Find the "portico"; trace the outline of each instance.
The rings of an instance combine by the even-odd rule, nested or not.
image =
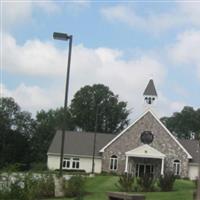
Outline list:
[[[125,155],[126,155],[125,170],[126,173],[132,173],[137,176],[141,176],[145,174],[149,174],[150,175],[155,176],[156,172],[158,176],[159,170],[160,172],[159,176],[164,174],[164,170],[165,154],[164,154],[152,147],[146,144],[143,145],[138,147],[132,150],[126,152]]]

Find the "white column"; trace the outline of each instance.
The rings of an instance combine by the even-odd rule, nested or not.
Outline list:
[[[126,156],[125,171],[125,173],[128,173],[128,162],[129,156]]]
[[[164,175],[164,157],[162,158],[161,169],[161,175]]]

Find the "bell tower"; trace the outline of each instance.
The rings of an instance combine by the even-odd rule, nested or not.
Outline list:
[[[154,84],[153,79],[150,79],[150,80],[143,94],[144,98],[145,101],[148,106],[151,106],[156,99],[158,95],[157,94],[156,89]]]

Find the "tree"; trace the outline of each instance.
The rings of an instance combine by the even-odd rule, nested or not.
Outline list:
[[[35,126],[35,121],[31,118],[31,114],[27,112],[21,110],[19,106],[14,100],[13,98],[0,98],[0,103],[1,101],[0,108],[0,139],[0,167],[2,167],[8,164],[12,164],[18,162],[18,163],[22,163],[29,164],[30,160],[30,148],[29,144],[31,139],[32,138]]]
[[[51,109],[48,111],[41,110],[41,111],[37,113],[36,118],[36,130],[31,141],[32,158],[33,157],[34,158],[34,162],[46,162],[46,154],[53,138],[55,134],[56,130],[64,128],[66,130],[73,130],[74,126],[70,112],[66,111],[62,108],[59,108],[55,110]]]
[[[199,138],[200,130],[200,109],[195,110],[191,107],[187,106],[185,106],[181,112],[177,112],[175,113],[170,117],[165,117],[161,118],[162,121],[170,131],[174,134],[179,138],[181,138],[190,139],[194,137],[195,139]]]
[[[78,91],[75,94],[70,106],[70,111],[74,120],[76,126],[84,131],[94,131],[95,129],[96,117],[97,119],[97,132],[110,133],[116,133],[122,130],[126,126],[127,126],[129,121],[128,119],[129,112],[126,107],[127,103],[123,101],[119,101],[118,96],[113,93],[108,87],[101,84],[95,84],[91,86],[87,85],[83,87]]]

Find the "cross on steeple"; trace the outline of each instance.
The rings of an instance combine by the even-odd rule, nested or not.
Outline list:
[[[144,100],[145,100],[147,104],[151,105],[154,101],[158,95],[157,94],[153,80],[154,79],[150,79],[150,80],[143,94],[144,98]]]

